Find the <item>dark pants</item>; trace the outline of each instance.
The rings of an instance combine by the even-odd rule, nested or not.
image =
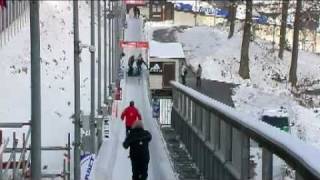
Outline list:
[[[126,135],[127,137],[130,132],[132,128],[128,126],[126,126]]]
[[[197,77],[196,82],[196,86],[200,87],[201,85],[201,78],[199,77]]]
[[[130,66],[129,65],[128,76],[132,76],[133,74],[133,68],[134,67]]]
[[[140,75],[141,73],[142,68],[141,65],[138,65],[137,68],[137,75]]]
[[[149,160],[138,159],[134,160],[136,159],[131,159],[132,169],[132,174],[133,172],[132,179],[133,180],[146,180],[148,176],[148,166]]]
[[[186,84],[186,79],[185,75],[183,75],[181,76],[182,80],[182,84]]]

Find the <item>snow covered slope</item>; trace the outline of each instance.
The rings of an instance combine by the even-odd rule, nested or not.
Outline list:
[[[42,108],[42,145],[60,145],[64,146],[67,142],[67,134],[70,133],[73,138],[73,126],[71,117],[73,113],[73,25],[72,1],[42,1],[40,5],[41,56],[41,68]],[[30,55],[30,31],[28,22],[25,28],[4,47],[0,51],[0,80],[2,84],[0,87],[0,122],[25,122],[30,120]],[[89,101],[90,93],[90,82],[89,78],[90,68],[89,53],[84,49],[81,55],[82,60],[81,65],[81,108],[85,113],[89,113],[90,107]],[[83,43],[88,43],[90,39],[90,7],[84,1],[80,1],[79,20],[80,18],[80,38]],[[63,153],[43,153],[43,165],[48,165],[48,169],[53,170],[62,170]],[[5,130],[4,134],[6,137],[11,135],[11,130]],[[18,136],[21,139],[21,131]]]
[[[320,132],[320,114],[318,109],[308,108],[299,105],[299,102],[308,100],[305,97],[297,98],[292,95],[290,86],[287,82],[291,58],[290,52],[285,51],[283,60],[277,58],[277,51],[271,52],[272,46],[271,42],[268,42],[258,39],[251,43],[249,52],[250,60],[250,70],[251,80],[244,80],[238,75],[242,37],[242,31],[238,32],[230,39],[226,38],[228,34],[223,27],[207,27],[203,26],[186,29],[183,33],[177,33],[178,41],[183,44],[186,55],[187,62],[195,69],[199,63],[203,68],[202,78],[239,84],[239,87],[235,89],[233,99],[235,102],[236,108],[259,119],[263,110],[274,110],[283,107],[287,109],[289,113],[289,119],[293,126],[291,129],[292,134],[320,148],[320,142],[319,138]],[[300,51],[298,63],[298,82],[303,88],[308,88],[319,89],[319,82],[310,87],[306,86],[308,83],[319,80],[320,74],[319,68],[320,66],[319,56],[308,52]],[[319,96],[312,96],[313,106],[319,106]]]

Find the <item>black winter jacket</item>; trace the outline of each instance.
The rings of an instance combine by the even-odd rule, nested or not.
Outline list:
[[[150,158],[148,145],[152,138],[151,134],[147,131],[141,128],[135,128],[131,130],[130,131],[130,132],[123,143],[123,146],[126,150],[129,146],[130,148],[130,158],[134,160],[147,161],[149,161]]]

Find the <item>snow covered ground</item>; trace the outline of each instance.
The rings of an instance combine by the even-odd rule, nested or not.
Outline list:
[[[237,84],[239,85],[234,91],[233,99],[237,109],[259,119],[264,111],[273,110],[277,110],[283,107],[288,111],[289,119],[292,125],[291,131],[292,135],[296,136],[320,148],[320,114],[318,108],[320,105],[320,99],[319,95],[309,95],[304,93],[305,90],[310,90],[319,89],[319,83],[312,83],[318,81],[320,76],[320,65],[319,56],[308,52],[299,51],[298,72],[299,96],[294,96],[290,85],[287,81],[291,58],[291,53],[286,50],[283,61],[277,57],[277,50],[272,53],[272,43],[257,38],[254,42],[250,44],[250,80],[244,80],[238,75],[242,37],[242,30],[236,29],[234,37],[230,39],[227,38],[228,34],[227,27],[219,26],[215,27],[199,26],[176,31],[176,40],[182,43],[185,53],[187,62],[192,68],[196,69],[199,63],[203,68],[202,78],[207,79]],[[152,22],[147,24],[146,29],[151,40],[153,31],[160,29],[172,28],[175,25],[171,22],[157,23]],[[301,107],[300,103],[306,105]]]
[[[238,74],[242,38],[241,33],[237,33],[232,39],[228,40],[226,32],[217,27],[213,28],[209,27],[194,27],[177,34],[178,39],[184,46],[187,58],[187,62],[194,68],[200,63],[203,68],[203,78],[208,79],[227,82],[231,82],[240,85],[235,90],[233,96],[237,109],[259,119],[264,110],[277,109],[284,107],[289,113],[290,122],[294,123],[291,132],[295,135],[320,148],[320,141],[317,137],[320,133],[320,115],[316,109],[308,108],[301,106],[291,92],[291,87],[287,82],[291,56],[290,52],[285,52],[283,60],[277,58],[277,50],[275,53],[271,52],[272,44],[258,39],[250,45],[250,70],[251,80],[243,80]],[[305,80],[318,80],[320,76],[320,67],[319,56],[306,52],[300,51],[299,55],[298,70],[298,74],[299,84],[304,85]],[[313,96],[314,107],[319,107],[319,96]],[[202,35],[207,33],[207,37]],[[275,80],[280,78],[280,82]]]
[[[73,83],[73,36],[72,1],[43,1],[40,5],[41,56],[42,119],[42,146],[64,146],[67,142],[67,136],[70,132],[73,140],[73,126],[71,117],[73,113],[73,98],[74,94]],[[5,47],[0,50],[0,80],[2,84],[0,87],[0,122],[25,122],[30,120],[30,106],[31,101],[30,96],[30,33],[29,22]],[[83,50],[81,56],[81,110],[86,114],[90,113],[90,54],[87,50]],[[90,8],[85,1],[79,1],[80,40],[84,43],[90,43]],[[48,169],[57,172],[62,171],[63,153],[42,152],[43,165],[48,165]],[[7,129],[3,132],[5,137],[11,136],[12,130]],[[21,139],[21,131],[18,131],[18,138]],[[19,141],[19,146],[21,146],[22,141]]]

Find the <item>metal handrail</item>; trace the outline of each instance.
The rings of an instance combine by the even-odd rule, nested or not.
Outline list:
[[[208,97],[192,89],[184,86],[176,82],[171,82],[174,93],[173,97],[174,99],[174,109],[183,119],[187,119],[182,116],[189,113],[186,110],[187,103],[186,98],[195,103],[197,107],[193,107],[196,109],[200,107],[201,111],[207,111],[217,116],[219,120],[236,129],[245,135],[259,143],[262,147],[275,154],[284,160],[297,171],[296,176],[307,179],[320,179],[320,157],[319,155],[320,151],[296,138],[282,132],[275,128],[273,128],[266,124],[241,113],[235,109]],[[189,124],[194,131],[198,131],[194,124]],[[198,133],[199,139],[205,139],[203,134]]]
[[[27,1],[7,1],[7,7],[5,8],[0,8],[0,48],[4,46],[10,39],[12,37],[25,25],[28,19],[27,15],[28,15],[29,2]]]

